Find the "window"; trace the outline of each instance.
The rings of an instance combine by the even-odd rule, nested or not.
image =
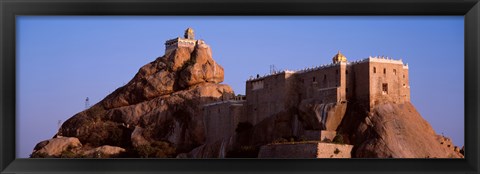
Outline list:
[[[339,71],[339,70],[337,68],[336,73],[337,75]]]
[[[323,82],[323,84],[326,84],[327,83],[327,79],[326,75],[324,75]]]
[[[376,73],[376,67],[373,67],[373,73]]]
[[[313,80],[314,83],[316,80],[314,76],[312,80]]]
[[[387,83],[383,83],[382,86],[382,94],[388,94],[388,84]]]
[[[405,78],[405,75],[403,75],[403,78]]]
[[[393,69],[393,72],[395,76],[396,74],[396,69]]]
[[[384,74],[386,74],[386,68],[384,68],[383,71]]]
[[[346,70],[346,74],[348,74],[348,70]]]

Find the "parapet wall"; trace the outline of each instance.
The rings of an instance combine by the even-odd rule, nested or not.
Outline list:
[[[242,121],[242,118],[245,114],[245,108],[244,106],[245,100],[235,101],[237,100],[227,100],[229,101],[224,101],[205,105],[203,110],[204,114],[204,120],[206,136],[206,142],[209,143],[233,136],[235,135],[235,130],[239,122]]]
[[[197,40],[182,38],[178,37],[178,38],[167,40],[165,43],[165,51],[166,53],[175,49],[179,47],[187,47],[194,48],[196,45]]]
[[[261,147],[259,153],[258,158],[351,158],[351,152],[353,147],[352,145],[338,144],[326,143],[314,142],[310,143],[308,142],[304,143],[300,142],[301,143],[296,143],[274,144],[266,145]]]

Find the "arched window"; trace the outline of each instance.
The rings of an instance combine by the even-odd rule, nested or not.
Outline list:
[[[373,67],[373,73],[376,73],[376,67]]]
[[[386,68],[384,68],[383,71],[384,74],[386,74]]]
[[[393,72],[395,76],[396,74],[396,69],[393,69]]]

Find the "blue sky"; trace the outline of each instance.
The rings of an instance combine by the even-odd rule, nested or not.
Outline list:
[[[57,124],[59,120],[64,121],[85,108],[85,98],[89,96],[91,105],[99,101],[132,78],[139,68],[164,54],[164,41],[180,36],[188,26],[195,30],[196,38],[205,40],[212,48],[214,59],[225,68],[225,84],[229,84],[237,94],[245,94],[245,81],[251,76],[268,73],[270,65],[275,65],[277,69],[298,69],[329,63],[339,49],[351,61],[373,56],[380,55],[401,59],[409,65],[411,93],[411,100],[423,117],[432,125],[436,132],[452,138],[455,145],[463,146],[464,142],[464,21],[463,16],[414,16],[393,17],[363,16],[257,17],[208,17],[141,16],[135,17],[91,16],[87,17],[61,16],[18,16],[17,24],[17,157],[21,158],[28,157],[37,142],[53,137],[58,128]]]

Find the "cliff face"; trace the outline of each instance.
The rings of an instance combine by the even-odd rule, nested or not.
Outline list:
[[[172,51],[150,63],[143,66],[129,83],[116,90],[101,101],[90,108],[73,116],[62,125],[59,131],[58,136],[78,138],[81,144],[67,148],[58,146],[56,150],[50,151],[44,149],[52,148],[46,145],[51,141],[45,141],[36,147],[32,156],[47,156],[60,157],[58,150],[71,152],[86,151],[105,145],[121,147],[127,150],[126,156],[137,157],[175,157],[178,153],[187,152],[200,145],[205,141],[205,136],[202,109],[202,105],[233,96],[233,92],[229,85],[219,84],[224,79],[223,68],[214,61],[211,56],[211,50],[208,45],[199,42],[195,48],[181,47]],[[51,140],[60,140],[60,138],[55,138]]]

